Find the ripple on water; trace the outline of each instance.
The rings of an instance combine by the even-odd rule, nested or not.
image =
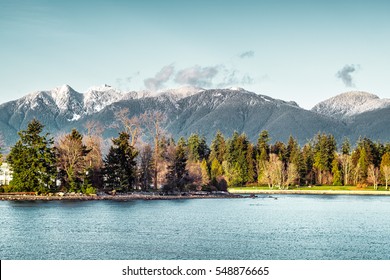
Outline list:
[[[271,198],[266,196],[253,199],[205,199],[150,201],[76,201],[20,202],[0,201],[0,259],[6,259],[389,259],[390,237],[388,230],[390,226],[390,197],[334,196],[281,196],[275,195]]]

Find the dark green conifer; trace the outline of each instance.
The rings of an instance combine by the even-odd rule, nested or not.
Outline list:
[[[12,147],[8,158],[8,162],[11,166],[13,173],[13,179],[10,183],[13,187],[15,191],[32,191],[45,193],[54,189],[55,185],[56,170],[55,165],[56,160],[53,145],[53,139],[49,138],[49,134],[41,136],[44,126],[38,121],[35,119],[28,124],[27,129],[19,132],[20,140]]]
[[[182,137],[178,142],[177,146],[175,147],[173,160],[169,163],[168,168],[168,172],[166,176],[168,188],[174,190],[183,191],[187,183],[187,173],[188,173],[186,169],[187,159],[185,148],[185,142]]]
[[[130,145],[129,141],[130,137],[128,133],[124,132],[119,133],[119,137],[112,140],[113,144],[110,148],[109,152],[104,161],[104,167],[105,185],[107,188],[127,192],[133,188],[135,184],[136,178],[136,163],[135,159],[138,153],[134,147]]]

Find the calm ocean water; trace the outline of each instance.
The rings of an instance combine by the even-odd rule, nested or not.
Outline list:
[[[360,196],[283,196],[272,198],[266,196],[254,199],[217,199],[154,201],[74,201],[22,202],[0,201],[0,259],[204,259],[361,259],[390,259],[390,197]]]

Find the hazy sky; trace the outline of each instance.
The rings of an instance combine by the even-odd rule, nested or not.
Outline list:
[[[390,1],[340,1],[293,1],[271,0],[205,1],[95,0],[86,1],[42,0],[0,0],[0,103],[18,98],[32,91],[50,89],[67,83],[80,93],[94,85],[108,84],[123,90],[128,90],[176,88],[187,84],[208,88],[237,86],[278,99],[297,101],[301,107],[310,108],[318,102],[345,91],[356,90],[369,91],[383,98],[390,97]]]

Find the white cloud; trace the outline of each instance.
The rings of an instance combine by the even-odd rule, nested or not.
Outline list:
[[[198,65],[194,65],[196,66],[189,67],[178,71],[175,77],[175,82],[182,85],[184,84],[196,86],[201,87],[208,87],[212,86],[212,81],[214,77],[218,74],[218,66],[206,67],[202,67]]]
[[[173,63],[169,65],[165,66],[152,78],[145,79],[144,82],[145,87],[150,90],[155,91],[162,88],[166,82],[170,79],[174,72],[174,68]]]
[[[340,70],[336,73],[336,77],[340,78],[343,82],[345,86],[350,87],[355,87],[355,86],[352,75],[351,74],[357,70],[358,70],[359,66],[356,66],[352,64],[350,65],[346,65]]]

